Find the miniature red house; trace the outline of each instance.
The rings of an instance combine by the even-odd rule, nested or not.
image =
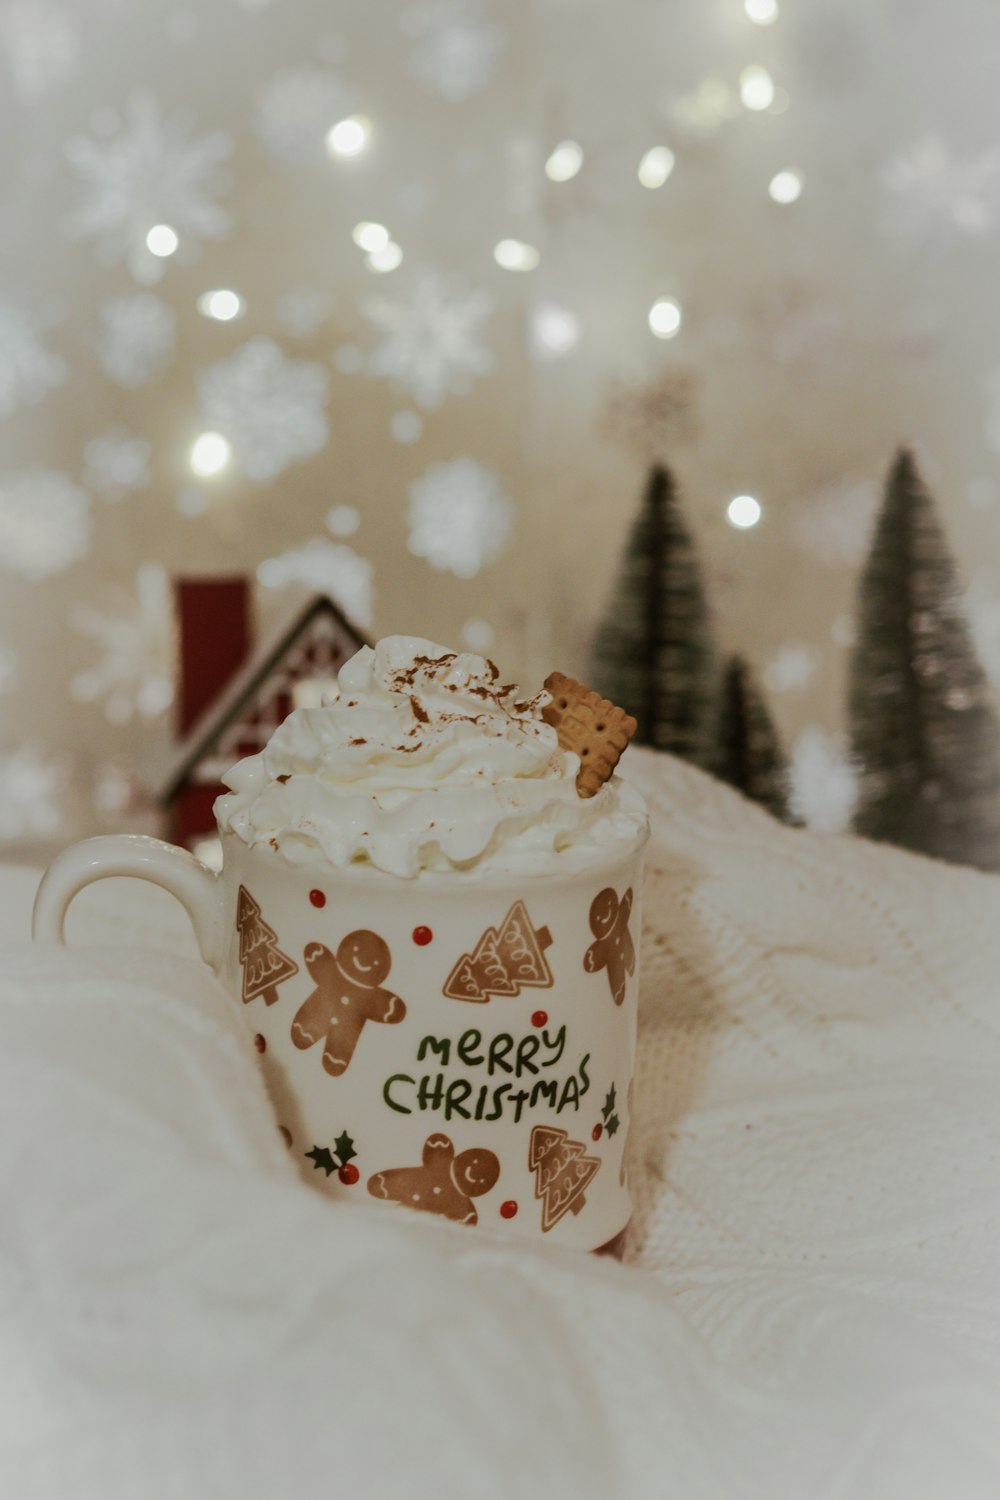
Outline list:
[[[158,798],[168,817],[170,839],[189,848],[216,831],[211,807],[223,791],[222,776],[237,760],[262,750],[273,732],[296,706],[319,703],[324,692],[332,691],[339,667],[368,642],[334,602],[324,594],[314,597],[272,642],[251,652],[249,590],[246,578],[212,579],[180,580],[177,590],[180,636],[180,672],[178,731],[182,738],[162,783]]]

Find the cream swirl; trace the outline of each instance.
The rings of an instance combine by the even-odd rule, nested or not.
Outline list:
[[[588,861],[613,846],[631,847],[641,838],[647,822],[643,800],[616,777],[593,798],[582,799],[576,791],[577,756],[561,750],[556,733],[540,716],[549,694],[522,699],[513,685],[500,683],[496,665],[471,653],[456,653],[417,637],[395,636],[363,649],[340,670],[336,700],[318,708],[298,708],[276,731],[264,751],[238,763],[224,779],[231,790],[216,802],[218,824],[250,844],[270,842],[293,864],[368,862],[393,875],[413,876],[423,869],[492,869],[545,870]]]

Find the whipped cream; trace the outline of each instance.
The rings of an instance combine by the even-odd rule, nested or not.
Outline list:
[[[252,846],[267,842],[293,864],[369,864],[395,876],[412,877],[424,870],[488,870],[554,872],[633,848],[646,836],[646,807],[639,793],[614,776],[593,798],[580,798],[575,785],[579,757],[560,748],[555,730],[540,717],[549,693],[523,699],[512,684],[501,684],[495,664],[475,654],[454,652],[424,639],[394,635],[360,651],[340,670],[337,698],[323,706],[296,709],[277,730],[263,752],[240,761],[224,779],[230,790],[215,802],[218,825]]]

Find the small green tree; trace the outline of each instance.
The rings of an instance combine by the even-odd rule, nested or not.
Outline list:
[[[853,755],[859,772],[859,796],[853,825],[859,834],[943,859],[993,870],[1000,869],[1000,729],[990,703],[989,687],[960,607],[957,575],[929,495],[909,452],[900,451],[894,461],[860,586],[857,640],[850,671],[849,712]]]
[[[665,467],[653,468],[642,506],[629,535],[611,603],[595,638],[592,676],[595,689],[634,715],[638,722],[636,742],[660,748],[710,770],[712,757],[713,653],[709,632],[708,612],[693,544],[680,514],[672,479]]]
[[[747,665],[742,658],[735,656],[728,660],[723,674],[715,732],[715,775],[764,807],[777,818],[788,822],[788,767],[772,719]]]

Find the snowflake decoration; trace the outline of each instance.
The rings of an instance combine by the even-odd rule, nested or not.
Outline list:
[[[295,461],[313,456],[324,447],[330,434],[325,413],[330,378],[320,365],[290,359],[269,337],[256,336],[230,357],[207,368],[198,377],[198,393],[205,426],[224,435],[231,443],[245,475],[258,482],[269,482]]]
[[[1000,144],[993,145],[965,163],[955,161],[942,140],[931,136],[889,166],[885,173],[885,184],[895,196],[890,222],[898,232],[911,237],[930,237],[936,232],[958,232],[970,236],[986,235],[995,227],[1000,199]]]
[[[823,487],[804,503],[792,522],[791,537],[802,551],[829,565],[859,563],[865,556],[879,502],[879,488],[873,481],[835,481]]]
[[[678,368],[666,370],[644,384],[632,386],[618,381],[613,384],[600,421],[600,429],[604,435],[622,443],[646,464],[663,461],[674,447],[692,441],[696,430],[696,405],[699,382],[694,371]]]
[[[0,480],[0,570],[20,575],[34,582],[60,573],[87,553],[91,536],[90,496],[66,474],[33,466]]]
[[[0,304],[0,418],[10,417],[20,406],[38,404],[50,390],[62,384],[67,377],[67,366],[61,358],[50,353],[42,343],[37,322],[20,309],[8,304]]]
[[[462,102],[488,85],[505,44],[505,33],[501,26],[488,20],[481,0],[419,0],[405,9],[399,19],[400,28],[408,43],[405,67],[407,72],[430,91],[453,103]]]
[[[409,515],[409,550],[416,555],[427,559],[434,568],[455,573],[459,578],[470,578],[505,549],[512,530],[515,509],[502,489],[498,476],[469,457],[433,465],[411,485]]]
[[[173,308],[151,293],[137,293],[132,295],[110,299],[103,304],[98,339],[98,354],[102,367],[109,378],[125,388],[135,389],[147,383],[170,363],[173,356],[176,318]]]
[[[10,692],[16,686],[18,678],[18,664],[16,654],[12,647],[0,646],[0,695]]]
[[[45,0],[14,0],[0,16],[0,40],[6,52],[15,89],[24,101],[34,102],[65,83],[77,68],[79,40],[77,25],[66,10]]]
[[[68,782],[64,767],[53,761],[47,760],[30,748],[24,748],[0,755],[0,839],[56,835],[62,826],[62,797]]]
[[[817,726],[810,726],[803,731],[793,749],[789,771],[792,810],[811,828],[818,831],[834,833],[844,831],[849,825],[857,797],[857,779],[855,770],[847,759],[843,739]]]
[[[809,685],[819,665],[820,657],[816,648],[804,645],[782,647],[764,670],[764,684],[776,694],[802,691]]]
[[[265,560],[258,566],[257,577],[262,586],[276,589],[292,584],[300,584],[313,591],[328,594],[354,623],[363,628],[371,627],[372,619],[373,568],[370,561],[356,553],[349,546],[317,537],[300,547],[291,549],[277,557]]]
[[[479,340],[480,325],[493,309],[494,302],[490,293],[466,291],[464,283],[429,269],[421,269],[415,274],[407,297],[371,296],[362,299],[362,312],[384,337],[382,342],[367,359],[369,374],[390,379],[394,387],[410,394],[416,403],[425,408],[440,407],[448,394],[462,394],[471,389],[474,378],[493,369],[493,355]]]
[[[104,653],[96,665],[75,675],[71,682],[72,695],[80,702],[104,701],[105,715],[112,724],[126,724],[134,717],[151,720],[166,711],[174,698],[174,650],[172,596],[167,572],[158,562],[141,566],[136,573],[134,598],[124,594],[114,600],[114,609],[108,614],[87,606],[78,607],[70,618],[74,629],[95,641]]]
[[[254,129],[265,150],[278,161],[289,164],[322,159],[325,153],[325,136],[333,124],[353,112],[355,101],[353,93],[337,74],[319,68],[297,68],[280,71],[271,78],[259,97],[254,115]]]
[[[145,488],[150,482],[150,467],[151,447],[148,441],[130,434],[118,426],[87,442],[84,449],[85,477],[88,486],[110,500],[119,501],[129,493]]]
[[[148,93],[134,94],[128,104],[128,120],[109,141],[76,135],[66,143],[65,154],[84,182],[85,191],[83,203],[67,223],[71,236],[95,240],[99,261],[110,266],[124,261],[134,278],[144,284],[153,284],[163,276],[167,262],[151,253],[145,240],[154,225],[167,224],[178,234],[182,253],[192,254],[202,240],[222,238],[228,232],[231,220],[216,200],[222,189],[219,167],[232,151],[231,136],[219,130],[193,140],[187,123],[163,118],[158,100]]]

